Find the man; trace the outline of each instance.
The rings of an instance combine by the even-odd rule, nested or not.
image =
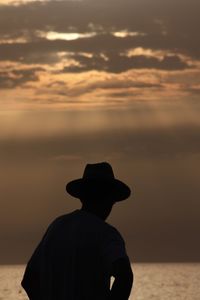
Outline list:
[[[104,162],[103,163],[91,164],[86,165],[83,177],[72,181],[67,184],[66,189],[69,194],[74,197],[79,198],[82,204],[82,208],[57,218],[49,227],[42,240],[36,249],[28,263],[25,272],[22,282],[22,285],[31,300],[128,300],[131,291],[133,280],[133,275],[128,257],[126,251],[124,241],[119,232],[112,226],[105,222],[112,209],[113,203],[127,199],[130,195],[130,188],[120,180],[115,179],[112,168],[108,163]],[[112,275],[115,280],[110,289],[110,282]]]

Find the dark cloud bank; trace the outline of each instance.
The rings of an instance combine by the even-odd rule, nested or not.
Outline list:
[[[21,62],[27,64],[41,64],[48,63],[52,64],[59,61],[58,52],[63,52],[72,53],[75,60],[80,63],[80,67],[66,67],[60,72],[81,72],[91,70],[96,70],[114,73],[120,73],[132,69],[150,68],[169,71],[182,70],[191,67],[178,54],[184,54],[189,56],[193,59],[199,59],[200,55],[199,50],[198,29],[200,25],[199,17],[200,3],[194,0],[190,1],[160,1],[156,0],[150,1],[138,1],[52,1],[44,3],[31,3],[15,7],[13,6],[0,6],[0,34],[2,39],[14,39],[22,37],[27,39],[27,43],[23,44],[15,42],[11,44],[5,43],[0,45],[0,60],[5,60]],[[70,41],[59,40],[53,41],[49,41],[36,35],[38,31],[77,32],[81,33],[97,31],[97,36]],[[130,57],[122,56],[121,53],[133,48],[138,47],[148,48],[154,50],[163,50],[173,54],[169,55],[167,54],[160,60],[155,57],[150,57],[143,55],[135,57]],[[126,30],[129,32],[138,32],[138,36],[129,36],[122,38],[110,35],[112,31]],[[93,53],[93,58],[84,57],[80,52]],[[7,80],[7,73],[1,80],[3,88],[7,86],[2,83]],[[108,60],[102,59],[101,54],[105,54]],[[16,81],[16,85],[20,85],[20,81]]]

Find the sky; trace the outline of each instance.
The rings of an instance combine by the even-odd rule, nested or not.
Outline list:
[[[60,1],[0,0],[0,206],[0,242],[1,246],[0,263],[25,263],[42,236],[50,222],[57,216],[81,207],[80,202],[66,194],[65,186],[68,181],[82,177],[85,164],[103,161],[111,162],[116,177],[127,183],[132,191],[131,197],[126,201],[116,204],[107,221],[115,226],[125,238],[127,250],[132,261],[200,261],[200,242],[199,238],[200,222],[200,188],[199,184],[200,172],[200,117],[200,42],[199,35],[200,21],[199,16],[200,2],[195,0],[71,0]]]

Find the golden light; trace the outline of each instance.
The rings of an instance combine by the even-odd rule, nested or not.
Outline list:
[[[37,35],[43,38],[45,38],[52,41],[55,40],[63,40],[70,41],[79,39],[84,38],[90,38],[96,36],[96,34],[95,32],[83,33],[79,33],[75,32],[71,33],[67,33],[51,31],[47,32],[39,31],[38,30]]]
[[[15,43],[20,44],[24,44],[28,42],[26,38],[24,37],[20,37],[15,39],[7,38],[0,39],[0,44],[17,44]]]
[[[29,3],[34,2],[47,2],[50,0],[0,0],[0,6],[3,5],[9,5],[18,6]]]
[[[124,30],[120,31],[112,32],[112,35],[116,37],[123,38],[137,36],[145,35],[144,33],[136,32],[130,32],[127,30]]]
[[[134,48],[127,51],[127,56],[130,57],[144,55],[142,56],[152,57],[156,57],[156,58],[161,60],[165,57],[163,56],[170,54],[166,51],[153,50],[149,48],[136,47],[138,48]]]

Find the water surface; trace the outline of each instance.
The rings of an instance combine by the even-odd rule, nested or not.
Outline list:
[[[200,264],[176,264],[166,263],[152,264],[135,263],[132,267],[135,276],[134,285],[130,298],[130,300],[200,300]],[[22,266],[0,266],[0,300],[27,300],[27,297],[20,285],[20,283],[24,270],[25,266],[21,265]]]

